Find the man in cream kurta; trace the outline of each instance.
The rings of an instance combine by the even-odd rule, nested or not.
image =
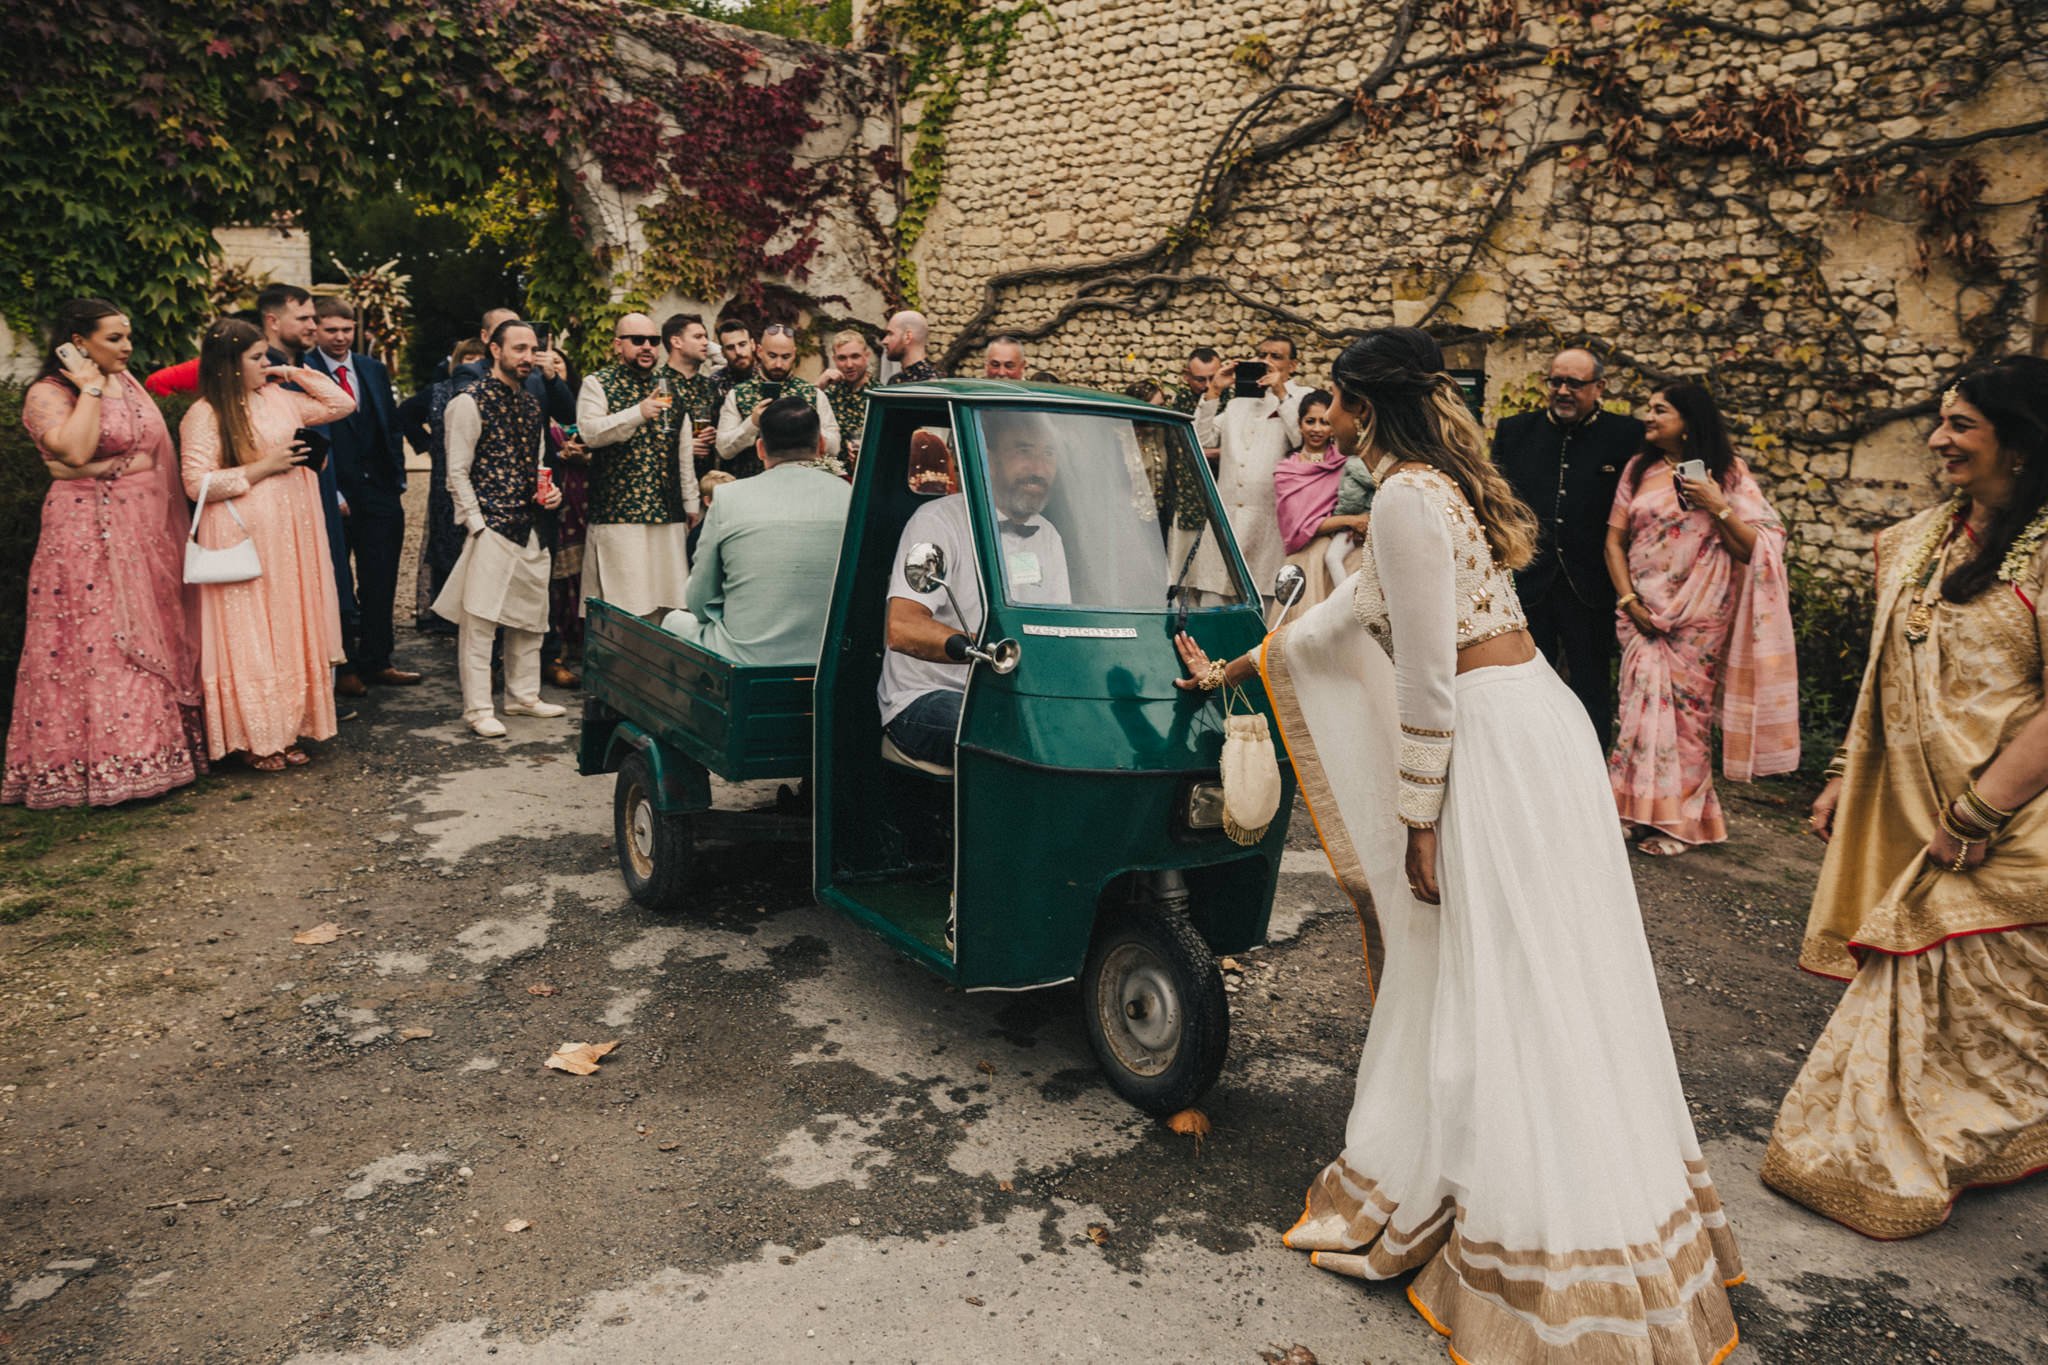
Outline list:
[[[1256,397],[1232,397],[1236,361],[1220,366],[1194,412],[1197,441],[1206,449],[1220,448],[1215,475],[1222,507],[1252,579],[1251,585],[1270,612],[1273,580],[1287,553],[1278,523],[1273,471],[1300,443],[1299,412],[1301,400],[1311,389],[1293,382],[1294,346],[1287,338],[1273,337],[1258,343],[1258,358],[1268,365],[1261,392]],[[1184,582],[1202,595],[1194,599],[1196,605],[1216,605],[1237,600],[1225,559],[1211,536],[1204,536]],[[1176,532],[1170,563],[1176,574],[1186,557],[1190,533]]]
[[[823,451],[815,410],[799,398],[785,397],[770,404],[761,415],[757,454],[764,467],[759,475],[721,486],[704,523],[686,611],[672,612],[662,627],[736,663],[758,665],[815,664],[819,657],[835,569],[852,493],[848,482],[817,466]]]
[[[490,659],[497,629],[504,628],[505,713],[547,718],[564,716],[566,709],[539,697],[541,640],[548,624],[550,558],[536,527],[538,510],[558,507],[562,496],[556,488],[540,494],[537,477],[545,447],[545,416],[523,384],[532,367],[536,338],[531,326],[515,320],[501,323],[492,334],[490,375],[450,401],[444,415],[447,479],[456,517],[470,535],[432,610],[458,625],[458,666],[466,721],[481,738],[501,738],[508,732],[494,714]]]
[[[582,588],[583,602],[599,599],[639,617],[685,601],[689,574],[687,542],[689,528],[701,515],[694,451],[694,425],[685,405],[677,404],[661,360],[659,331],[650,317],[635,313],[618,319],[613,340],[615,363],[585,378],[577,400],[578,433],[591,454],[587,531]]]
[[[721,407],[716,442],[717,449],[728,470],[743,479],[760,471],[754,448],[760,434],[758,421],[767,404],[783,396],[801,397],[818,412],[824,459],[837,459],[843,439],[831,403],[811,385],[793,374],[798,349],[793,328],[778,323],[764,327],[754,360],[756,377],[738,384],[728,393]]]

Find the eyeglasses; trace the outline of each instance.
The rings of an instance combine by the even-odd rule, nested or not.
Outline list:
[[[1546,385],[1551,389],[1566,389],[1574,392],[1601,382],[1599,379],[1578,379],[1565,376],[1559,376],[1553,375],[1546,378]]]
[[[630,345],[641,346],[654,346],[660,343],[659,335],[617,334],[615,340],[622,341]]]
[[[794,339],[797,335],[793,328],[784,324],[771,324],[762,329],[761,335],[763,339],[772,336],[782,336]]]

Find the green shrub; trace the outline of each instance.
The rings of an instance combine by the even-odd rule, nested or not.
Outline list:
[[[1824,768],[1838,746],[1852,716],[1869,652],[1874,602],[1869,583],[1825,577],[1798,559],[1788,559],[1788,584],[1799,674],[1803,769],[1815,773]]]

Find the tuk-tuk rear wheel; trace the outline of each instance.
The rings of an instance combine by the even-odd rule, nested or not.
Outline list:
[[[1189,1107],[1209,1089],[1220,1074],[1227,1048],[1229,1022],[1227,999],[1213,953],[1185,915],[1153,904],[1123,909],[1101,926],[1091,947],[1081,982],[1085,1022],[1092,1047],[1111,1087],[1137,1108],[1162,1116]]]
[[[637,751],[626,755],[619,768],[614,797],[614,841],[623,880],[634,901],[651,910],[671,914],[681,912],[694,854],[689,815],[662,813],[656,805],[657,788],[650,763]]]

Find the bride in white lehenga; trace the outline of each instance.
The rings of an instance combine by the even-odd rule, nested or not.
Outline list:
[[[1532,554],[1538,527],[1484,455],[1481,435],[1429,336],[1394,327],[1353,342],[1334,363],[1332,420],[1347,454],[1362,453],[1379,482],[1364,565],[1337,593],[1271,637],[1258,655],[1212,663],[1186,635],[1179,640],[1191,687],[1233,685],[1262,674],[1300,783],[1337,876],[1383,937],[1385,959],[1341,1156],[1318,1175],[1286,1244],[1333,1273],[1384,1280],[1419,1268],[1407,1297],[1466,1365],[1700,1365],[1725,1359],[1738,1338],[1725,1287],[1742,1278],[1734,1242],[1701,1154],[1680,1084],[1602,756],[1584,709],[1533,648],[1510,574]]]

